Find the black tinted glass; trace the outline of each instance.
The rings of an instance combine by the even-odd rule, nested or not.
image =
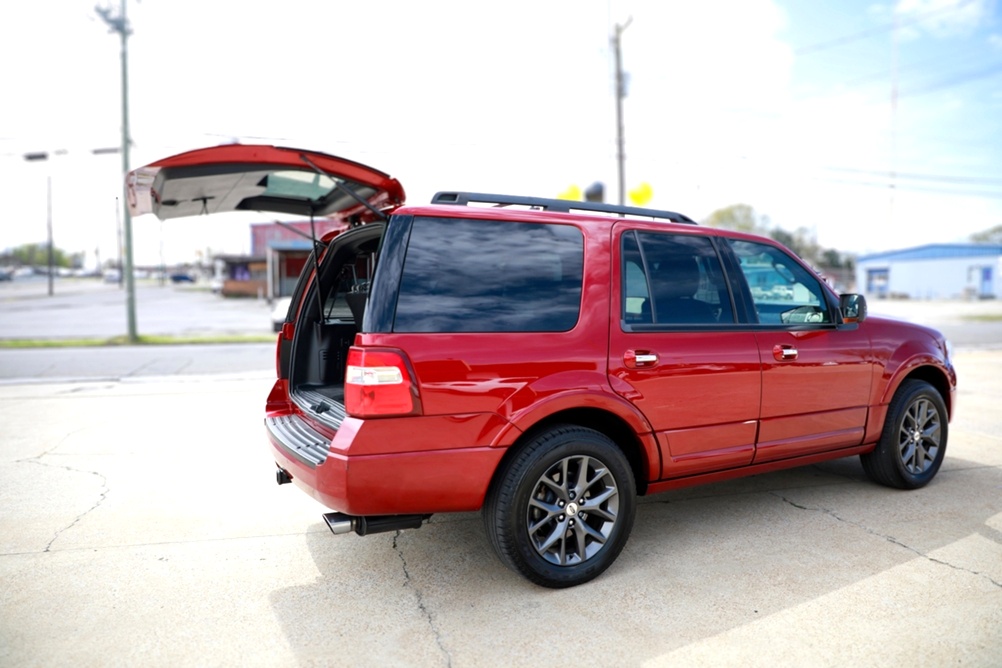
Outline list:
[[[578,318],[582,290],[583,238],[579,230],[571,226],[453,219],[417,218],[413,224],[405,259],[393,330],[399,332],[469,332],[566,331],[574,326]]]
[[[713,325],[734,323],[734,319],[728,291],[719,259],[710,239],[700,236],[641,231],[623,235],[623,322],[628,325]]]

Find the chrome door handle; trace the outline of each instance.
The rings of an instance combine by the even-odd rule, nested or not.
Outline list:
[[[793,345],[785,344],[776,344],[773,349],[773,355],[776,360],[781,361],[788,361],[797,359],[799,352]]]
[[[626,351],[623,356],[625,366],[632,369],[641,368],[649,368],[657,365],[659,361],[659,357],[656,352],[648,350],[631,350]]]

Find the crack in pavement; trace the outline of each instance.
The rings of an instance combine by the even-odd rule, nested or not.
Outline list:
[[[105,500],[110,490],[106,476],[96,471],[85,470],[63,465],[46,463],[42,458],[51,455],[68,439],[79,430],[74,430],[66,435],[57,443],[50,448],[32,457],[16,461],[16,463],[25,463],[60,469],[76,473],[82,473],[95,476],[100,480],[101,484],[100,492],[94,504],[76,517],[66,526],[57,530],[44,549],[44,553],[50,552],[53,544],[62,534],[75,526],[85,517],[99,507]]]
[[[402,533],[399,529],[395,534],[393,540],[393,548],[396,552],[402,563],[402,568],[405,578],[405,586],[411,588],[414,592],[419,609],[427,621],[430,629],[431,629],[436,643],[446,660],[446,665],[451,668],[451,655],[443,645],[440,633],[436,626],[432,615],[425,605],[423,600],[423,596],[420,590],[416,588],[409,572],[406,560],[403,554],[402,549],[398,544],[398,539]]]
[[[951,563],[931,556],[889,535],[881,533],[862,524],[842,517],[832,510],[821,507],[810,507],[799,504],[775,492],[769,492],[769,494],[778,498],[797,509],[821,513],[841,522],[858,528],[873,536],[881,538],[914,554],[930,562],[986,579],[990,583],[997,587],[1002,588],[1002,582],[998,582],[988,574],[960,566]]]
[[[98,472],[73,468],[69,466],[50,464],[34,459],[32,460],[25,460],[26,462],[48,467],[61,469],[77,473],[82,473],[96,476],[101,482],[101,488],[97,499],[94,504],[76,517],[68,524],[64,527],[56,531],[52,538],[45,547],[43,552],[47,553],[51,551],[52,546],[57,539],[65,532],[72,528],[81,521],[89,514],[98,508],[105,500],[110,490],[107,483],[107,478],[102,474]]]

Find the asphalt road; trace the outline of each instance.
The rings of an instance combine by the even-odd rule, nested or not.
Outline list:
[[[244,377],[275,377],[275,343],[243,344],[114,346],[110,347],[0,348],[0,382],[45,381],[84,379],[113,379],[159,376],[190,376],[222,373]],[[63,279],[56,281],[55,296],[48,297],[46,280],[0,282],[0,339],[60,340],[89,338],[108,339],[126,334],[125,294],[118,286],[106,284],[94,279]],[[137,319],[139,334],[177,336],[205,336],[258,335],[267,339],[272,337],[271,309],[266,300],[248,299],[225,299],[201,287],[144,282],[137,285]]]
[[[249,357],[215,346],[45,350],[0,385],[0,666],[352,665],[477,666],[592,664],[603,666],[999,666],[1002,647],[1002,352],[965,344],[956,358],[961,385],[946,463],[932,485],[912,493],[889,490],[865,481],[856,458],[655,496],[641,501],[632,538],[617,561],[601,578],[563,592],[539,589],[504,568],[492,554],[477,514],[440,515],[418,530],[364,537],[331,535],[319,517],[324,509],[292,486],[276,487],[261,422],[261,408],[273,375],[271,345],[259,345]],[[0,297],[3,328],[11,312],[50,314],[50,309]],[[36,351],[6,350],[0,359],[5,375],[14,358],[30,358]]]

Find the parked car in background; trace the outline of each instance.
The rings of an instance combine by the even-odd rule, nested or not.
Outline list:
[[[282,331],[283,326],[287,319],[289,310],[291,303],[291,297],[280,297],[274,300],[274,304],[271,311],[271,318],[273,331],[277,333]]]
[[[382,172],[323,153],[263,146],[230,145],[186,153],[153,163],[132,174],[134,213],[152,211],[162,218],[247,209],[341,217],[355,227],[323,243],[321,256],[304,269],[280,328],[276,352],[278,377],[265,404],[265,424],[279,484],[292,482],[333,511],[323,516],[333,532],[373,533],[420,527],[432,513],[480,510],[490,543],[503,563],[540,586],[565,587],[585,583],[609,568],[626,544],[634,522],[636,496],[858,455],[869,478],[886,486],[912,490],[930,483],[944,459],[957,382],[948,342],[931,328],[868,316],[862,295],[837,294],[792,252],[768,238],[700,226],[675,212],[507,195],[440,192],[429,205],[405,206],[402,186]]]

